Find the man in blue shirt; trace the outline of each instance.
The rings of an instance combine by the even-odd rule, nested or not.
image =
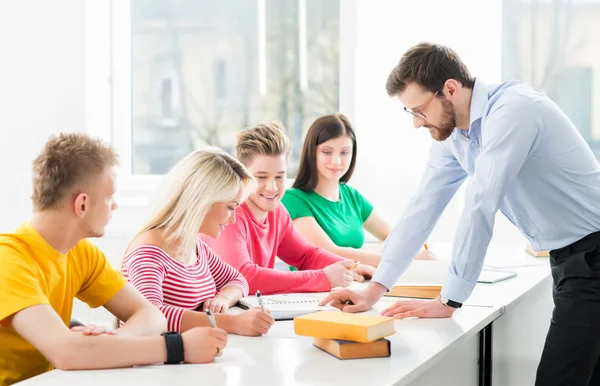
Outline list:
[[[473,77],[454,51],[441,45],[421,43],[408,50],[389,76],[386,87],[389,95],[400,99],[407,113],[412,115],[415,128],[426,127],[436,141],[432,147],[427,169],[417,192],[387,240],[382,259],[373,279],[365,291],[342,290],[329,295],[323,302],[354,303],[344,306],[344,311],[356,312],[368,309],[397,281],[423,245],[449,201],[463,182],[469,177],[464,208],[455,238],[450,271],[439,298],[425,301],[399,302],[385,311],[383,315],[401,317],[450,317],[468,297],[476,284],[493,230],[495,214],[499,210],[515,224],[536,250],[551,250],[555,308],[537,376],[536,385],[577,385],[600,384],[600,366],[594,371],[600,352],[600,167],[590,148],[564,113],[544,94],[516,81],[490,86]]]

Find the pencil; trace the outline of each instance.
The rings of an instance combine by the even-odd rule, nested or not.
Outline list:
[[[426,250],[430,250],[429,249],[426,243],[424,245],[424,249]]]

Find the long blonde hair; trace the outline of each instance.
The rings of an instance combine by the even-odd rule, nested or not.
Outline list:
[[[255,181],[251,174],[244,165],[218,147],[208,147],[191,153],[178,163],[165,177],[157,191],[150,205],[150,216],[137,235],[155,229],[161,229],[168,245],[175,242],[179,244],[175,258],[182,261],[190,256],[186,254],[194,248],[199,229],[207,213],[214,203],[232,201],[242,188],[243,193],[242,202],[255,188]]]

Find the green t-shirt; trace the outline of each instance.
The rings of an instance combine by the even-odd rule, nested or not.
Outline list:
[[[372,204],[355,189],[345,184],[340,184],[340,200],[336,202],[331,201],[321,196],[313,191],[307,192],[297,189],[288,189],[281,200],[293,220],[303,217],[313,217],[324,231],[337,246],[359,248],[363,246],[365,238],[363,224],[370,215],[373,209]]]

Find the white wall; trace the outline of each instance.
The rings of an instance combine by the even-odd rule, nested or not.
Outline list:
[[[10,232],[31,216],[31,163],[51,134],[62,132],[85,131],[86,116],[85,47],[85,2],[80,0],[20,0],[0,2],[0,132],[0,232]],[[83,303],[75,301],[73,315],[89,322],[89,310]]]
[[[401,102],[388,97],[384,87],[387,77],[404,52],[413,45],[422,41],[430,41],[447,45],[456,50],[473,74],[489,83],[498,83],[501,78],[501,0],[480,1],[476,0],[426,0],[415,2],[384,0],[356,1],[357,30],[354,35],[359,37],[355,49],[355,100],[341,106],[354,106],[354,111],[350,113],[357,133],[359,143],[357,168],[351,183],[360,190],[374,203],[375,207],[390,223],[395,224],[420,181],[426,162],[432,140],[426,130],[415,130],[412,126],[412,119],[403,111]],[[459,193],[448,207],[432,236],[432,240],[448,241],[452,239],[462,204],[463,194]],[[522,237],[507,220],[500,216],[495,231],[495,241],[524,243]]]
[[[12,231],[19,223],[29,218],[31,211],[30,197],[31,191],[31,162],[38,153],[50,134],[62,131],[85,131],[85,16],[84,0],[20,0],[0,2],[0,128],[1,132],[0,143],[0,232]]]

